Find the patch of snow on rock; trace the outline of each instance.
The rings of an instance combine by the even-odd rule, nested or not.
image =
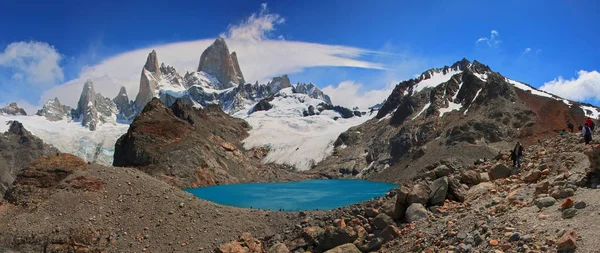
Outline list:
[[[414,86],[413,93],[414,94],[426,88],[430,88],[435,87],[442,83],[449,81],[451,77],[455,75],[456,74],[461,73],[461,71],[453,70],[451,70],[444,74],[441,71],[437,72],[433,72],[431,78],[423,80]]]
[[[307,170],[333,153],[333,144],[339,135],[353,126],[361,124],[375,116],[375,114],[343,119],[337,112],[326,110],[317,115],[303,117],[303,111],[311,105],[316,106],[324,101],[318,99],[314,99],[304,94],[291,94],[291,87],[281,90],[271,103],[274,107],[267,111],[258,111],[250,114],[246,114],[249,109],[238,112],[234,116],[245,120],[253,127],[249,132],[249,137],[244,140],[244,148],[249,149],[266,146],[271,149],[262,162],[266,163],[274,163],[292,166],[299,170]]]

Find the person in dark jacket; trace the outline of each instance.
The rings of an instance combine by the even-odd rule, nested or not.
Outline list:
[[[513,160],[513,166],[520,170],[521,167],[521,159],[523,155],[524,151],[524,149],[520,142],[517,142],[517,143],[514,148],[511,152],[511,157]]]
[[[572,134],[574,131],[574,126],[571,122],[567,122],[567,127],[570,131]]]
[[[588,144],[592,141],[592,130],[588,124],[589,123],[585,123],[585,125],[582,130],[582,134],[584,135],[585,144],[587,145]]]

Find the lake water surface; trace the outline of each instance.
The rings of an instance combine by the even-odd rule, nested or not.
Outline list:
[[[274,183],[252,183],[225,185],[188,189],[186,191],[192,193],[199,198],[208,200],[219,204],[247,208],[256,208],[274,210],[296,211],[303,210],[328,210],[364,201],[376,197],[385,195],[390,190],[396,187],[396,185],[387,183],[375,182],[360,180],[307,180],[309,181]]]

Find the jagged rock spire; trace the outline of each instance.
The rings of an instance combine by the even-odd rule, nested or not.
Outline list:
[[[148,56],[145,64],[142,70],[141,74],[139,90],[135,100],[135,106],[138,111],[142,110],[147,103],[154,97],[156,96],[156,87],[158,84],[158,80],[160,77],[160,71],[157,54],[154,49]]]
[[[144,68],[150,72],[155,73],[159,73],[159,65],[156,51],[154,49],[148,56],[146,62],[144,66]]]
[[[212,45],[207,48],[202,54],[199,62],[198,71],[202,71],[213,76],[221,83],[222,87],[218,88],[229,88],[240,84],[244,84],[245,82],[244,78],[237,59],[237,54],[234,52],[230,54],[227,44],[223,38],[218,37]]]

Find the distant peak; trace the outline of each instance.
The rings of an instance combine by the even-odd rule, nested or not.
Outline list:
[[[153,51],[148,55],[146,62],[144,66],[144,69],[148,70],[149,72],[158,73],[159,67],[158,59],[157,54],[155,50],[151,50]]]
[[[93,81],[91,79],[87,79],[84,84],[84,89],[93,89]]]

